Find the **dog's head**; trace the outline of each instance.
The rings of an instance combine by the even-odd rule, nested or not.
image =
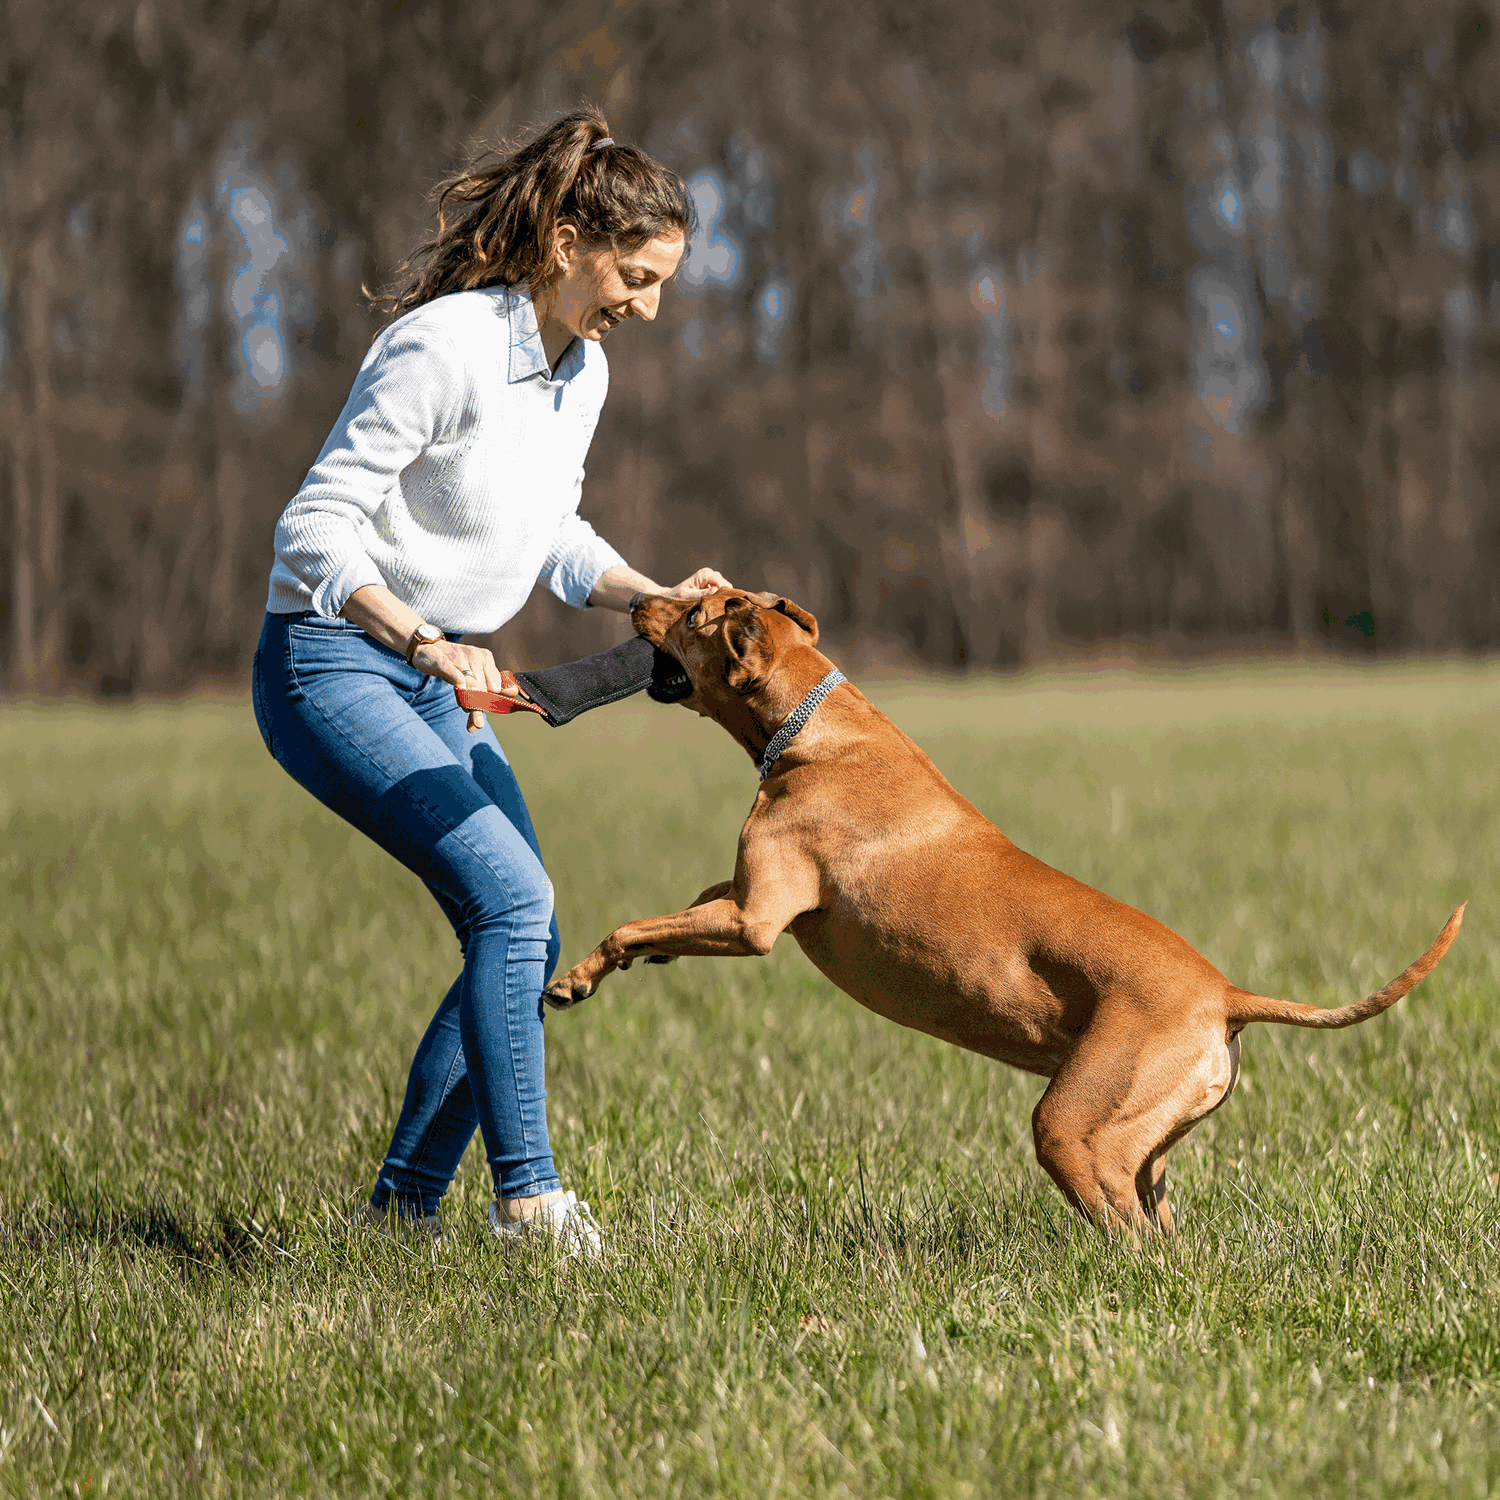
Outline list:
[[[699,712],[708,712],[708,703],[728,693],[744,698],[756,692],[770,679],[780,658],[793,647],[816,645],[819,627],[813,615],[788,599],[772,594],[723,589],[696,600],[642,594],[633,601],[630,618],[637,633],[680,662],[694,690],[680,701]]]

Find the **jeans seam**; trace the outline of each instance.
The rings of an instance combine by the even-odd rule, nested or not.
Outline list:
[[[276,753],[274,737],[271,730],[271,720],[265,706],[261,682],[261,653],[257,648],[252,665],[252,706],[255,711],[258,729],[263,726],[262,736],[268,752],[279,763],[279,758]]]
[[[508,1022],[513,1014],[510,989],[510,955],[509,944],[516,940],[515,925],[513,920],[510,925],[512,930],[508,937],[507,959],[503,1001],[507,1019],[507,1039],[511,1057],[512,1076],[519,1078],[521,1074],[516,1028]],[[532,1130],[528,1120],[528,1111],[518,1102],[517,1114],[519,1123],[522,1150],[528,1163],[535,1160],[536,1153],[533,1147]],[[541,1084],[542,1095],[540,1106],[544,1122],[546,1115],[545,1051],[544,1051]]]

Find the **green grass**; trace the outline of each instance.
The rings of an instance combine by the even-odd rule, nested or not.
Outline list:
[[[1382,984],[1427,945],[1456,901],[1473,897],[1466,927],[1440,972],[1386,1017],[1336,1036],[1251,1027],[1238,1094],[1170,1157],[1180,1243],[1134,1249],[1075,1221],[1032,1160],[1028,1119],[1041,1083],[880,1021],[832,990],[785,939],[769,959],[636,968],[548,1026],[551,1124],[564,1179],[599,1211],[615,1256],[583,1268],[497,1253],[480,1233],[488,1186],[473,1150],[444,1209],[450,1232],[436,1249],[346,1230],[385,1144],[414,1042],[458,964],[455,943],[420,885],[317,806],[270,761],[238,703],[105,709],[11,705],[0,714],[0,1491],[7,1495],[855,1494],[1494,1495],[1500,1488],[1500,1045],[1499,1041],[1500,670],[1408,667],[1356,673],[1251,666],[1217,674],[1061,675],[967,684],[876,682],[870,691],[1021,846],[1167,921],[1247,988],[1326,1005]],[[502,721],[556,881],[567,965],[622,919],[672,910],[728,871],[755,775],[724,735],[688,715],[632,702],[559,731]]]

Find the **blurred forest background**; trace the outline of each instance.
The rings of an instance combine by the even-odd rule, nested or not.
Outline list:
[[[14,690],[131,694],[245,676],[263,610],[274,522],[322,444],[377,324],[359,290],[383,284],[429,224],[428,188],[468,151],[591,98],[606,108],[615,136],[643,145],[691,181],[704,227],[655,327],[630,326],[610,344],[612,392],[592,453],[583,512],[636,564],[668,583],[708,560],[748,586],[781,589],[815,611],[844,659],[1003,667],[1115,641],[1163,654],[1229,650],[1481,651],[1500,643],[1500,83],[1495,0],[1148,1],[1138,8],[1077,0],[760,0],[508,0],[0,0],[0,679]],[[503,633],[502,661],[558,661],[621,638],[619,617],[573,612],[541,596]]]

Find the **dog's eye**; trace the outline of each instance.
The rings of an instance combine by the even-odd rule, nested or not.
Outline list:
[[[689,627],[696,627],[699,617],[699,611],[696,607],[687,614],[686,623]]]

